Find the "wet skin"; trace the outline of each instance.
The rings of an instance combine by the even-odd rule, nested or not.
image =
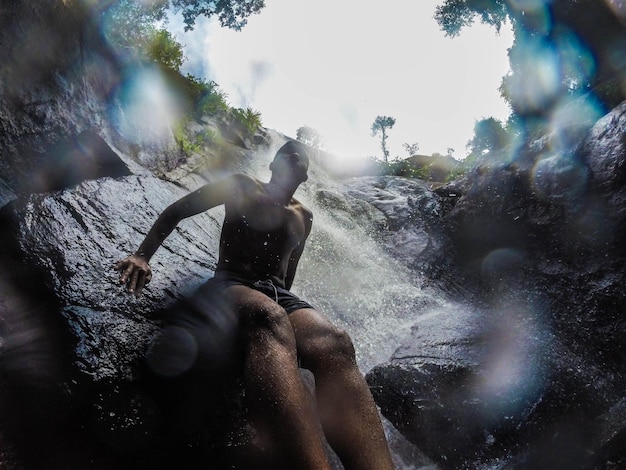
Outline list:
[[[325,316],[313,309],[298,309],[289,315],[270,298],[246,286],[238,285],[224,289],[224,296],[231,300],[234,312],[242,319],[241,336],[246,344],[245,383],[252,402],[249,406],[255,423],[266,431],[274,443],[272,468],[294,468],[322,470],[330,468],[324,449],[324,434],[346,468],[380,470],[393,468],[379,416],[368,388],[357,366],[352,342],[346,332],[333,325]],[[272,178],[267,184],[239,173],[206,185],[169,206],[159,217],[135,254],[119,262],[120,280],[131,294],[139,295],[152,276],[148,261],[163,241],[181,220],[219,205],[225,204],[225,218],[221,235],[217,271],[227,271],[252,281],[271,279],[275,285],[290,289],[312,224],[312,212],[292,197],[298,186],[307,179],[308,159],[288,144],[279,150],[271,164]],[[299,375],[298,360],[315,375],[318,410],[313,407],[310,396]]]

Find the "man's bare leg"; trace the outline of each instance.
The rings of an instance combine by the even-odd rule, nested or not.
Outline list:
[[[388,446],[375,403],[366,382],[356,363],[352,342],[347,334],[333,325],[325,316],[312,309],[302,309],[291,313],[288,318],[292,323],[302,366],[312,371],[315,377],[317,399],[319,411],[326,438],[341,460],[346,470],[392,470],[393,466]]]
[[[296,354],[296,345],[292,327],[284,310],[263,294],[244,286],[228,287],[226,292],[241,320],[243,340],[246,348],[244,375],[249,408],[260,438],[268,447],[269,453],[278,457],[286,468],[320,470],[331,469],[324,449],[322,430],[310,396],[300,377]]]

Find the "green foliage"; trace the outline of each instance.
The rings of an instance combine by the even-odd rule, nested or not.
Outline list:
[[[100,20],[103,30],[110,41],[115,46],[121,48],[136,48],[149,43],[151,37],[156,29],[156,24],[165,20],[165,9],[166,1],[143,2],[136,0],[117,0],[110,3],[102,12]]]
[[[255,134],[262,125],[261,116],[260,112],[256,111],[249,107],[244,109],[238,108],[231,109],[231,113],[235,121],[242,125],[250,135]]]
[[[542,0],[521,2],[517,0],[446,0],[436,9],[435,18],[446,35],[457,36],[462,28],[471,25],[477,17],[484,23],[493,25],[498,31],[507,20],[512,24],[515,40],[509,54],[512,73],[507,77],[501,91],[512,106],[514,112],[525,114],[550,113],[549,106],[565,95],[594,93],[608,110],[626,99],[626,89],[611,84],[623,83],[626,78],[626,69],[623,62],[615,62],[615,54],[621,55],[626,38],[626,25],[610,2],[595,0]],[[559,73],[560,83],[553,96],[529,108],[529,97],[523,93],[516,98],[510,88],[534,88],[533,83],[544,84],[546,66],[538,66],[538,55],[549,50],[554,56],[553,64],[548,65]]]
[[[393,176],[397,176],[420,179],[427,179],[428,173],[428,168],[426,167],[419,168],[409,162],[408,160],[404,159],[396,158],[390,161],[382,161],[372,157],[371,160],[371,164],[375,169],[375,173],[379,175]]]
[[[191,138],[187,131],[187,121],[183,120],[177,124],[174,129],[174,138],[182,152],[187,156],[189,156],[200,151],[201,145],[196,141]]]
[[[118,45],[127,44],[136,44],[146,26],[153,25],[160,21],[164,21],[168,9],[182,14],[185,25],[185,31],[192,30],[198,17],[203,16],[209,18],[213,16],[217,17],[221,25],[235,30],[239,30],[246,25],[248,16],[259,12],[265,5],[263,0],[154,0],[150,1],[136,0],[109,0],[108,7],[104,9],[103,18],[113,42]]]
[[[323,147],[324,143],[324,138],[314,129],[308,126],[303,126],[297,129],[296,136],[297,140],[302,142],[315,148],[319,148]]]
[[[173,70],[179,71],[184,61],[184,57],[181,44],[177,42],[170,32],[164,29],[158,29],[153,32],[146,46],[148,58],[155,62]]]
[[[501,121],[491,117],[476,121],[474,127],[474,137],[469,141],[467,146],[471,153],[478,155],[482,155],[499,152],[505,148],[509,142],[509,136]]]
[[[168,2],[174,11],[182,13],[183,18],[186,26],[185,31],[192,30],[195,24],[197,17],[201,16],[210,17],[215,16],[218,18],[221,25],[235,30],[239,30],[247,24],[247,19],[251,14],[258,13],[265,5],[263,0],[170,0]]]
[[[165,13],[163,1],[147,2],[132,0],[119,0],[104,11],[101,19],[104,30],[111,44],[121,50],[130,49],[136,52],[140,59],[145,61],[154,62],[178,72],[184,61],[183,47],[168,30],[163,27],[157,28],[157,24],[166,22]]]
[[[209,80],[200,79],[189,74],[186,77],[186,85],[185,90],[190,100],[193,104],[193,115],[198,118],[205,115],[217,115],[227,113],[229,109],[226,93],[222,92],[216,82]]]
[[[219,134],[211,128],[203,128],[201,132],[193,134],[188,127],[189,121],[186,119],[181,119],[174,128],[174,137],[176,142],[184,155],[189,156],[195,153],[200,153],[203,147],[211,145],[213,146],[218,145],[221,143]]]
[[[386,147],[387,133],[387,129],[391,129],[395,124],[396,120],[392,117],[379,115],[376,118],[371,127],[371,134],[374,138],[380,131],[381,135],[381,149],[382,149],[385,162],[388,162],[389,152]]]
[[[508,2],[504,0],[445,0],[442,5],[437,6],[434,17],[446,34],[453,37],[458,35],[463,28],[472,25],[476,16],[480,17],[481,22],[493,26],[499,31],[501,27],[506,21],[509,13],[508,6]]]
[[[249,134],[255,134],[262,125],[260,113],[250,108],[231,108],[227,101],[227,97],[214,81],[201,79],[190,75],[184,76],[179,72],[184,61],[183,47],[163,25],[167,23],[166,10],[170,8],[183,14],[187,30],[192,29],[196,18],[201,15],[208,17],[215,15],[223,25],[237,30],[245,25],[248,16],[259,11],[264,5],[263,0],[110,0],[102,11],[101,18],[103,30],[112,45],[120,50],[133,50],[141,60],[158,64],[169,86],[177,90],[186,109],[186,114],[174,131],[175,138],[182,151],[187,155],[197,152],[207,142],[216,142],[215,136],[203,135],[190,136],[185,129],[189,119],[193,118],[198,119],[204,116],[220,116],[224,121],[237,123]]]

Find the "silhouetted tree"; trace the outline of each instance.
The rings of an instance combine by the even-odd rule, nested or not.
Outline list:
[[[508,135],[501,121],[491,117],[476,121],[474,127],[474,137],[469,141],[467,146],[470,151],[477,156],[481,156],[503,150],[506,146],[508,142]]]
[[[410,143],[405,143],[404,142],[403,147],[409,156],[410,157],[416,155],[419,149],[419,145],[418,143],[408,144]]]
[[[371,134],[373,137],[381,133],[381,146],[385,162],[388,162],[389,153],[386,146],[387,134],[387,129],[391,129],[395,124],[395,118],[387,116],[377,116],[374,122],[371,127]]]
[[[156,21],[164,20],[168,9],[174,12],[182,14],[185,25],[185,31],[193,30],[196,20],[199,16],[212,17],[217,17],[221,25],[235,30],[239,30],[246,25],[248,16],[259,12],[265,5],[263,0],[154,0],[150,1],[136,0],[103,0],[100,4],[105,14],[111,10],[122,12],[118,16],[120,20],[132,23],[148,23],[152,24]]]
[[[593,0],[558,0],[526,2],[515,0],[445,0],[436,10],[435,18],[448,36],[457,36],[462,28],[470,25],[477,18],[499,30],[506,21],[511,22],[515,36],[514,44],[509,54],[512,73],[506,78],[502,91],[513,107],[513,111],[523,114],[540,113],[548,108],[560,95],[593,92],[607,110],[626,100],[626,89],[620,85],[626,78],[626,62],[623,58],[623,49],[626,42],[626,25],[616,12],[626,15],[626,8],[623,3]],[[533,104],[527,93],[515,94],[514,87],[540,88],[547,78],[538,76],[550,72],[550,68],[558,72],[558,85],[553,96],[548,96]],[[551,63],[543,66],[541,62],[551,57]]]
[[[320,148],[324,145],[324,140],[320,133],[314,129],[308,126],[303,126],[299,128],[298,127],[296,136],[297,140],[316,148]]]
[[[193,29],[197,17],[202,15],[208,17],[215,16],[218,18],[221,25],[235,30],[239,30],[247,24],[247,19],[251,14],[258,13],[265,5],[264,0],[169,0],[167,2],[173,11],[182,13],[184,21],[186,25],[185,30],[187,31]]]

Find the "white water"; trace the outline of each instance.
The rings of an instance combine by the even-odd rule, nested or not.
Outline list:
[[[441,306],[445,301],[434,292],[427,292],[420,287],[421,281],[416,274],[386,253],[366,228],[343,216],[339,216],[316,202],[316,195],[319,190],[340,194],[341,183],[312,160],[308,180],[297,191],[295,197],[313,211],[313,228],[300,262],[293,287],[293,291],[326,315],[337,325],[347,330],[354,341],[360,368],[365,373],[376,365],[387,361],[396,349],[408,335],[415,319],[423,313]],[[275,143],[266,155],[253,161],[250,170],[262,181],[268,181],[270,176],[268,166],[277,149],[284,141],[280,138],[274,138]]]
[[[300,262],[293,287],[293,291],[326,315],[338,326],[345,329],[353,340],[360,369],[365,373],[378,364],[388,361],[395,351],[408,337],[417,317],[433,310],[449,307],[446,301],[435,292],[428,292],[421,288],[418,275],[388,255],[365,228],[344,218],[335,216],[332,211],[316,203],[316,194],[319,189],[332,192],[342,184],[312,163],[309,181],[297,190],[296,197],[314,212],[313,228]],[[391,446],[395,464],[399,470],[435,468],[412,444],[408,443],[390,423],[385,422],[385,430]],[[269,173],[264,169],[274,154],[270,153],[267,158],[257,163],[256,176],[265,181],[269,179]]]
[[[330,213],[317,206],[309,194],[305,194],[305,204],[314,210],[314,227],[302,258],[294,286],[294,291],[315,305],[320,311],[324,312],[339,326],[346,329],[353,338],[360,367],[365,373],[377,364],[387,361],[409,332],[416,316],[426,306],[437,301],[417,286],[418,281],[413,273],[386,254],[367,232],[360,226],[345,227],[337,223]]]

